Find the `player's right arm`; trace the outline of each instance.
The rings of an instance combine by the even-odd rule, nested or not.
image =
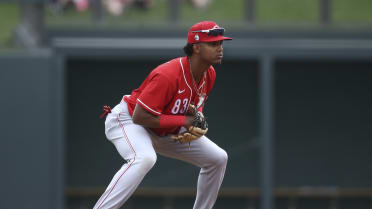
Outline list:
[[[187,127],[191,126],[193,120],[193,116],[187,116],[169,115],[165,115],[163,114],[159,115],[155,115],[146,110],[146,109],[139,104],[137,103],[133,112],[132,118],[134,123],[145,127],[152,128],[164,128],[164,125],[172,128],[172,124],[169,124],[169,120],[173,120],[176,121],[173,126],[183,126]],[[182,117],[185,117],[184,122],[178,120],[183,120]],[[177,121],[179,121],[180,122],[178,124]],[[165,122],[166,124],[163,123]]]

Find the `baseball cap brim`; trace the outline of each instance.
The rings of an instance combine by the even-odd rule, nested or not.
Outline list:
[[[232,38],[230,37],[221,36],[217,36],[215,37],[209,37],[206,39],[202,40],[202,42],[213,42],[225,40],[232,40]]]

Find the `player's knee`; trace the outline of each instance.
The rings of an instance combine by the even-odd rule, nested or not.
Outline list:
[[[138,161],[139,161],[142,168],[143,169],[147,172],[148,171],[153,167],[156,162],[157,158],[156,154],[142,154],[144,155],[139,155],[138,157]]]
[[[214,157],[214,164],[220,166],[226,166],[228,160],[228,156],[226,151],[222,149],[221,149],[217,152],[216,153]]]

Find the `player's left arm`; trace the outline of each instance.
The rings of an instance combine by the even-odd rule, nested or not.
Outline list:
[[[133,122],[136,124],[142,125],[142,126],[150,128],[159,128],[161,127],[161,123],[162,117],[174,117],[172,118],[181,117],[179,118],[185,117],[184,122],[180,122],[183,124],[179,124],[189,128],[192,125],[194,118],[193,116],[184,116],[164,115],[155,115],[146,110],[146,109],[139,104],[137,103],[134,110],[132,118]]]
[[[176,88],[172,87],[174,81],[170,79],[164,74],[157,73],[153,75],[153,76],[141,94],[137,99],[137,103],[132,116],[133,122],[142,126],[152,128],[169,128],[183,126],[187,127],[191,126],[194,119],[195,118],[191,116],[177,115],[173,115],[163,114],[164,105],[170,101],[174,94]]]
[[[147,111],[147,110],[137,103],[133,112],[132,119],[135,124],[143,125],[143,126],[151,128],[158,128],[159,124],[159,118],[155,115],[154,115]]]

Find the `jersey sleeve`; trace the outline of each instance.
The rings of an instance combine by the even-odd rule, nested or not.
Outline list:
[[[172,86],[169,80],[166,76],[163,75],[158,73],[153,76],[148,82],[148,83],[144,89],[137,99],[137,104],[139,104],[144,108],[151,113],[155,115],[160,115],[163,111],[171,99],[172,95]]]

